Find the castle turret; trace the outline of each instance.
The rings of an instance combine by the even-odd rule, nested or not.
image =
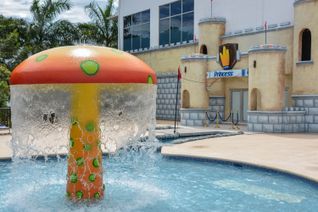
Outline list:
[[[252,48],[249,52],[249,110],[254,111],[280,111],[283,109],[284,105],[285,77],[284,75],[285,69],[285,58],[286,48],[280,46],[270,45],[265,45]]]
[[[206,113],[208,109],[209,102],[208,101],[208,95],[206,87],[206,75],[208,67],[208,57],[204,55],[194,55],[182,58],[182,68],[181,66],[182,74],[181,99],[182,102],[181,107],[181,119],[182,125],[193,126],[201,126],[205,125],[206,119]]]
[[[199,43],[200,53],[205,54],[213,55],[217,55],[218,53],[218,48],[221,43],[220,36],[224,35],[225,29],[225,24],[226,20],[223,18],[205,18],[207,19],[202,19],[199,23]]]
[[[318,132],[318,84],[317,86],[318,78],[318,53],[317,49],[318,43],[318,17],[317,13],[318,9],[318,0],[297,0],[294,4],[294,56],[292,80],[293,80],[293,99],[295,108],[300,108],[307,111],[305,119],[306,121],[306,127],[308,132]]]

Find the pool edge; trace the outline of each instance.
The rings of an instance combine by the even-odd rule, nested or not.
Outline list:
[[[288,170],[268,166],[249,162],[236,160],[226,159],[214,157],[208,157],[200,156],[188,155],[178,154],[162,153],[161,151],[161,155],[166,158],[170,159],[185,160],[189,160],[205,162],[209,162],[220,163],[230,165],[237,165],[250,168],[259,169],[265,171],[273,172],[285,175],[291,177],[300,179],[306,181],[315,185],[316,186],[318,186],[318,179],[313,178],[309,176]]]

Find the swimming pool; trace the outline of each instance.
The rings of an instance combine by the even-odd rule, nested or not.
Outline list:
[[[164,158],[154,150],[131,150],[124,150],[113,156],[105,157],[103,161],[106,189],[106,197],[102,202],[74,204],[60,193],[65,193],[66,173],[66,159],[44,161],[40,160],[7,162],[0,162],[0,211],[71,211],[75,210],[82,211],[317,211],[318,205],[318,185],[296,178],[280,174],[247,167],[241,167],[211,162],[200,162],[192,160],[180,160]]]

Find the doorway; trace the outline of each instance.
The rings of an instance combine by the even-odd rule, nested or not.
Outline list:
[[[234,117],[235,121],[236,119],[236,115],[238,112],[240,122],[247,122],[248,101],[248,90],[246,89],[240,89],[236,90],[236,89],[231,91],[231,111],[235,114]]]

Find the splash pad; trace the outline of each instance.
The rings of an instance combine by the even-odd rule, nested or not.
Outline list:
[[[101,199],[104,195],[102,160],[102,151],[115,152],[130,142],[142,137],[151,137],[155,126],[155,100],[157,79],[154,71],[141,61],[133,56],[115,49],[90,46],[73,46],[56,48],[39,53],[29,58],[17,67],[13,72],[11,78],[12,130],[12,142],[14,157],[24,158],[68,153],[67,196],[73,200],[82,200]]]

